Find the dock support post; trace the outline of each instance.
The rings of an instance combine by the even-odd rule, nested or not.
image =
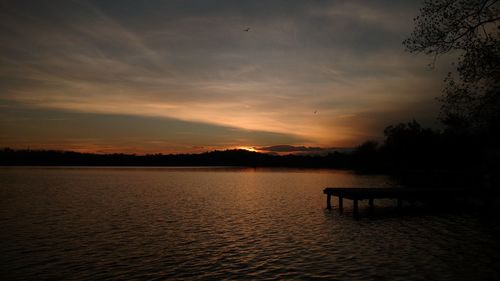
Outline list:
[[[330,210],[332,209],[331,202],[331,194],[329,193],[327,193],[327,209]]]
[[[374,209],[374,200],[373,198],[369,198],[369,203],[370,213],[373,213]]]
[[[353,199],[353,215],[354,217],[358,217],[358,199]]]
[[[343,211],[343,196],[341,195],[339,195],[339,212],[342,213]]]

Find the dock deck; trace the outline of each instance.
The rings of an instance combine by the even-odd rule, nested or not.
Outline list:
[[[373,211],[375,199],[397,199],[399,209],[402,205],[403,201],[414,201],[439,200],[447,198],[464,198],[468,195],[468,190],[455,188],[403,188],[399,187],[381,188],[355,188],[333,187],[328,187],[323,190],[323,193],[327,195],[327,209],[332,210],[332,205],[331,196],[337,196],[339,204],[338,208],[340,212],[343,212],[343,198],[353,200],[353,216],[358,217],[358,201],[363,200],[369,200],[369,205],[370,211]]]

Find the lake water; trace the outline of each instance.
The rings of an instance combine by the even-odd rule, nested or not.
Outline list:
[[[0,168],[0,279],[5,280],[107,280],[220,279],[310,279],[353,280],[499,280],[500,245],[498,241],[499,228],[497,223],[467,212],[423,212],[417,215],[395,215],[392,201],[376,201],[376,216],[365,216],[366,202],[361,203],[361,219],[355,220],[349,215],[350,201],[345,202],[346,211],[343,215],[325,210],[325,197],[321,190],[327,186],[386,186],[395,184],[384,176],[361,176],[346,171],[318,170],[194,168]]]

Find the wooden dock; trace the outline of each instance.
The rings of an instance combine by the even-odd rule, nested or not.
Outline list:
[[[326,202],[328,211],[332,209],[332,205],[331,196],[337,196],[339,204],[338,208],[340,212],[343,212],[343,199],[349,199],[353,201],[353,216],[358,217],[358,201],[363,200],[369,200],[369,205],[370,211],[374,211],[374,199],[397,199],[397,204],[398,208],[402,208],[403,201],[407,201],[412,202],[417,201],[440,200],[451,198],[466,198],[469,190],[453,188],[403,188],[399,187],[389,188],[354,188],[332,187],[328,187],[323,190],[323,193],[327,195],[327,200]]]

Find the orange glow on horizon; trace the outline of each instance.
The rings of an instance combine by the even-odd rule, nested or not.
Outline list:
[[[258,152],[255,148],[247,146],[240,146],[235,149],[246,150],[252,152]]]

